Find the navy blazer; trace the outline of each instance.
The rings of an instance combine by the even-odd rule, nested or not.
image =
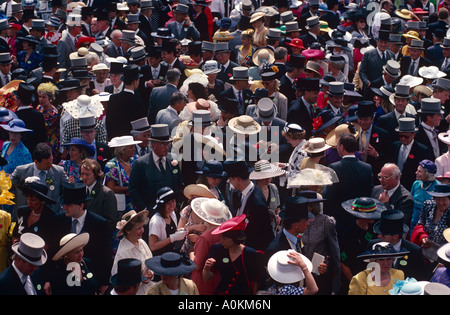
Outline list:
[[[396,116],[395,110],[394,110],[389,113],[383,115],[379,117],[377,122],[377,126],[385,130],[389,133],[392,142],[400,140],[399,139],[398,131],[397,133],[395,130],[399,126],[397,117]],[[416,116],[406,112],[404,115],[409,118],[416,118]]]
[[[27,295],[26,291],[17,273],[11,264],[8,268],[3,271],[0,275],[0,295]],[[45,295],[43,288],[44,284],[41,280],[41,274],[40,269],[34,271],[31,277],[31,281],[36,291],[37,295]],[[52,258],[48,257],[47,261]]]
[[[248,105],[252,103],[252,94],[253,96],[252,90],[248,89],[244,89],[243,91],[242,89],[242,97],[244,102],[244,106],[243,111],[239,111],[239,115],[244,115],[246,112]],[[226,98],[233,99],[237,99],[232,87],[226,89],[219,95],[218,100],[220,101]]]
[[[148,107],[147,117],[150,125],[155,124],[157,114],[159,111],[168,107],[170,103],[170,98],[174,93],[179,91],[177,87],[172,84],[166,84],[168,85],[153,88],[150,95]]]

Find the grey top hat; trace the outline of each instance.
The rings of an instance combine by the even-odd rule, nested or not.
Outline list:
[[[12,63],[11,57],[10,53],[6,52],[4,53],[0,53],[0,64],[7,64]]]
[[[406,27],[410,30],[419,30],[420,28],[420,26],[419,21],[409,21],[406,23]]]
[[[445,78],[438,78],[432,86],[433,90],[435,88],[440,88],[445,90],[450,91],[450,80]]]
[[[290,21],[294,21],[296,20],[296,16],[295,18],[291,9],[280,14],[280,16],[282,23],[285,23]]]
[[[390,43],[399,44],[403,44],[402,39],[402,38],[401,34],[389,34],[389,41]]]
[[[47,254],[44,248],[45,244],[44,240],[36,234],[32,233],[25,233],[20,236],[20,241],[12,245],[12,251],[29,263],[35,266],[42,266],[47,260]]]
[[[344,83],[339,81],[334,81],[336,82],[330,82],[329,84],[329,88],[328,93],[331,95],[344,95],[345,93],[345,87]]]
[[[419,29],[424,30],[428,29],[427,28],[427,22],[425,21],[419,21]]]
[[[207,110],[194,110],[192,115],[192,119],[189,123],[189,125],[193,125],[197,126],[198,125],[207,126],[211,125],[211,112]]]
[[[300,31],[300,29],[298,24],[299,23],[295,21],[285,22],[285,31],[286,33],[296,31]]]
[[[132,127],[131,134],[138,134],[151,130],[151,128],[148,122],[148,121],[147,117],[145,117],[132,121],[131,122]]]
[[[124,40],[133,43],[135,43],[136,39],[136,33],[134,31],[130,30],[123,30],[122,33],[122,38],[121,36],[120,40]]]
[[[414,132],[418,131],[418,128],[416,128],[415,123],[415,119],[411,117],[401,117],[403,118],[399,118],[399,125],[395,130],[395,131],[400,132]]]
[[[141,10],[150,8],[154,8],[153,3],[153,1],[151,0],[141,0],[140,2],[140,6]]]
[[[164,142],[168,142],[172,141],[172,140],[169,133],[169,128],[167,124],[155,124],[151,126],[152,135],[150,139],[151,141]]]
[[[79,126],[81,130],[90,130],[94,129],[96,125],[96,121],[94,116],[88,116],[86,117],[81,117],[78,119],[79,123]]]
[[[410,49],[417,49],[422,50],[426,49],[424,47],[424,41],[415,39],[413,39],[412,38],[411,43],[409,46]]]
[[[85,56],[81,56],[83,57],[78,57],[71,59],[71,68],[74,68],[87,67],[87,60]]]
[[[229,79],[232,80],[247,80],[251,79],[249,77],[248,68],[246,67],[234,67],[233,70],[233,76]]]
[[[421,108],[417,110],[418,113],[431,114],[444,114],[444,112],[441,108],[441,103],[440,99],[434,98],[423,98],[421,102]]]
[[[450,37],[445,37],[443,40],[442,44],[439,45],[443,48],[450,48]]]
[[[269,28],[269,31],[267,35],[266,34],[266,39],[271,39],[280,40],[281,38],[281,30],[274,28]]]
[[[229,47],[229,43],[227,42],[218,42],[216,43],[215,44],[215,52],[230,51]],[[203,46],[202,49],[204,49]]]
[[[45,21],[42,19],[33,19],[32,21],[31,28],[29,29],[34,30],[45,30]]]
[[[127,13],[127,24],[136,24],[136,23],[140,24],[139,15],[140,14],[133,14],[129,13],[128,15]]]
[[[215,60],[208,60],[203,64],[202,69],[204,74],[211,74],[220,72],[220,70],[218,66],[218,62]]]
[[[311,29],[318,25],[320,25],[319,17],[317,16],[312,16],[314,17],[310,17],[306,20],[307,24],[305,27],[307,29]]]
[[[204,51],[210,51],[214,52],[216,49],[216,44],[208,41],[203,41],[201,47],[203,52]]]
[[[310,0],[309,2],[309,6],[320,6],[320,0]]]
[[[136,46],[138,47],[135,47],[130,50],[131,56],[129,57],[129,61],[131,62],[138,61],[144,59],[148,55],[145,50],[145,47],[141,46]]]
[[[3,30],[9,28],[9,24],[7,19],[0,19],[0,30]]]
[[[395,90],[394,97],[403,98],[410,98],[410,93],[409,95],[410,87],[411,86],[405,85],[397,84],[395,88]]]
[[[175,12],[181,13],[184,14],[188,14],[189,10],[189,7],[185,4],[179,3],[176,7],[174,11]]]
[[[388,73],[388,74],[394,78],[396,78],[400,77],[401,73],[400,68],[400,63],[396,61],[391,59],[392,60],[388,60],[385,66],[383,66],[383,70]]]
[[[19,12],[23,12],[22,5],[21,3],[15,3],[13,2],[11,6],[11,14],[14,14]]]
[[[382,18],[381,16],[380,23],[382,25],[390,25],[392,24],[392,20],[390,16],[383,16]]]
[[[256,115],[263,121],[272,121],[273,119],[276,115],[276,107],[273,101],[269,98],[265,97],[265,98],[260,99],[256,107]]]

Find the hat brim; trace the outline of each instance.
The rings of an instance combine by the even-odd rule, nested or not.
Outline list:
[[[81,246],[85,246],[89,241],[90,236],[89,233],[85,232],[76,235],[64,244],[53,257],[51,260],[56,261],[62,258],[63,256],[71,251],[76,248]]]
[[[342,114],[334,116],[330,121],[329,121],[323,124],[313,133],[317,134],[319,133],[328,127],[336,123],[341,119],[344,118],[344,115]]]
[[[118,237],[122,235],[123,233],[124,228],[129,224],[135,220],[136,220],[142,217],[148,217],[149,213],[149,211],[145,209],[138,212],[133,216],[128,219],[127,223],[122,226],[117,232],[116,236]]]
[[[272,165],[271,166],[271,170],[269,171],[256,171],[254,170],[250,173],[249,178],[251,180],[259,180],[277,177],[285,174],[285,170],[283,170],[279,168]]]
[[[300,268],[293,265],[291,270],[287,271],[279,268],[278,259],[283,256],[287,256],[288,250],[281,250],[272,255],[269,260],[267,265],[267,269],[269,274],[271,278],[277,282],[285,284],[294,283],[298,282],[304,279],[305,277],[304,273]],[[312,262],[306,257],[304,255],[300,254],[309,271],[312,272]]]
[[[18,185],[17,187],[26,194],[30,194],[37,195],[37,197],[46,203],[51,204],[56,204],[56,201],[52,199],[46,195],[42,193],[41,192],[26,186],[22,185]]]
[[[248,130],[248,128],[245,128],[245,130],[241,129],[236,127],[235,123],[236,123],[239,117],[240,116],[236,117],[235,117],[229,120],[228,127],[233,131],[238,134],[248,134],[250,135],[259,133],[261,131],[261,127],[258,123],[254,121],[252,125],[255,129],[251,130]]]
[[[368,251],[356,257],[367,262],[371,261],[369,260],[378,259],[389,258],[393,259],[397,258],[401,258],[410,253],[409,251],[400,252],[392,253],[383,253],[377,254],[370,252],[372,251]]]
[[[47,253],[44,248],[40,259],[35,261],[31,260],[18,251],[18,250],[20,243],[21,242],[15,242],[17,243],[13,244],[11,248],[14,253],[19,256],[24,260],[31,264],[31,265],[38,266],[38,267],[43,265],[46,263],[47,259]]]
[[[178,266],[174,267],[163,267],[161,264],[161,256],[156,256],[145,261],[145,265],[156,274],[164,276],[179,276],[190,273],[191,272],[195,269],[196,265],[191,261],[189,262],[192,264],[188,265],[182,264]]]
[[[229,210],[224,212],[224,216],[220,218],[215,218],[208,214],[207,212],[202,205],[205,201],[211,199],[209,198],[205,198],[199,197],[201,198],[195,198],[190,204],[193,211],[203,220],[213,225],[218,226],[232,218],[232,214]],[[224,204],[223,207],[227,207]]]
[[[9,127],[9,125],[0,125],[4,130],[12,132],[21,133],[33,133],[34,131],[30,129],[15,126],[13,127]]]
[[[341,203],[341,207],[347,212],[353,216],[357,218],[366,219],[380,219],[381,217],[381,212],[385,210],[386,210],[386,206],[381,202],[377,199],[373,198],[370,198],[375,202],[376,206],[376,210],[369,212],[356,211],[352,209],[352,205],[354,201],[354,199],[352,199],[345,201]]]
[[[381,221],[377,221],[373,226],[373,231],[378,234],[381,234],[380,225],[381,225]],[[407,233],[409,231],[409,227],[405,224],[403,222],[402,227],[402,231],[398,231],[391,234],[400,234]]]
[[[203,188],[203,187],[196,184],[190,184],[184,188],[183,193],[186,198],[190,200],[193,196],[197,196],[201,198],[205,198],[207,199],[212,198],[216,198],[212,192],[208,189]]]

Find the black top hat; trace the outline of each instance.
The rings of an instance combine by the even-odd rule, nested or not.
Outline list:
[[[302,197],[307,199],[309,203],[320,202],[326,201],[328,199],[318,198],[318,193],[315,191],[309,190],[305,190],[303,191],[298,191],[296,192],[296,196]]]
[[[206,161],[205,165],[203,167],[200,171],[196,171],[197,174],[200,174],[206,177],[219,178],[225,177],[227,174],[223,170],[223,166],[221,162],[216,160],[209,160],[211,161]]]
[[[237,114],[238,112],[238,106],[239,102],[237,99],[233,98],[234,99],[228,98],[222,98],[218,106],[219,110],[223,112],[233,114]]]
[[[188,54],[191,55],[198,55],[202,54],[202,42],[200,41],[193,41],[188,44]]]
[[[87,85],[81,85],[81,83],[79,79],[72,77],[70,77],[65,80],[58,82],[58,86],[59,92],[67,91],[79,88],[85,87]]]
[[[315,91],[320,91],[320,79],[316,78],[301,78],[299,77],[295,79],[293,87],[296,90]]]
[[[136,284],[144,281],[147,279],[142,273],[142,263],[140,260],[132,258],[127,258],[117,261],[117,273],[110,278],[111,285],[123,285],[123,286]]]
[[[13,92],[14,95],[21,100],[24,105],[28,105],[35,101],[35,96],[35,89],[33,85],[21,82],[17,90]]]
[[[49,204],[54,204],[57,202],[47,196],[49,189],[49,187],[45,184],[39,181],[33,181],[31,182],[26,182],[22,185],[19,185],[18,188],[23,191],[26,195],[34,195],[41,200]]]
[[[292,54],[293,55],[289,55],[289,58],[286,64],[286,65],[296,67],[304,67],[306,58],[302,55],[298,55]]]
[[[284,220],[295,220],[310,219],[314,217],[314,215],[308,211],[308,199],[298,196],[287,197],[284,203],[282,209],[279,214],[280,218]]]
[[[224,170],[227,174],[227,177],[239,177],[244,174],[250,174],[253,170],[253,168],[244,161],[229,160],[225,160],[223,165],[224,169]]]
[[[144,75],[140,73],[140,67],[136,65],[132,64],[124,66],[123,71],[122,81],[135,80],[136,80],[142,77]]]
[[[399,234],[400,235],[404,233],[408,232],[409,228],[404,222],[404,215],[402,211],[398,210],[393,210],[389,209],[381,212],[381,217],[380,221],[376,222],[373,227],[373,231],[378,234],[387,235],[395,235]]]
[[[123,72],[124,64],[121,62],[111,62],[110,65],[110,73],[115,74],[122,74]]]
[[[43,46],[42,52],[44,59],[47,58],[53,57],[57,57],[59,56],[59,52],[57,50],[57,46],[52,44],[48,44]]]
[[[390,33],[389,31],[380,30],[379,33],[377,40],[380,40],[389,41],[389,37]]]
[[[63,190],[62,203],[65,204],[78,204],[82,203],[91,199],[87,194],[86,188],[87,186],[83,183],[67,183],[63,185]]]
[[[358,102],[358,109],[357,113],[356,113],[358,117],[373,117],[373,116],[375,113],[376,108],[374,102],[372,101],[364,100]]]
[[[71,71],[73,77],[77,79],[91,79],[92,77],[88,69],[75,69]]]

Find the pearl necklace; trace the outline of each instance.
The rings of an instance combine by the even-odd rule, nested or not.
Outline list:
[[[32,210],[32,214],[37,217],[41,216],[41,213],[37,214],[34,210]]]

